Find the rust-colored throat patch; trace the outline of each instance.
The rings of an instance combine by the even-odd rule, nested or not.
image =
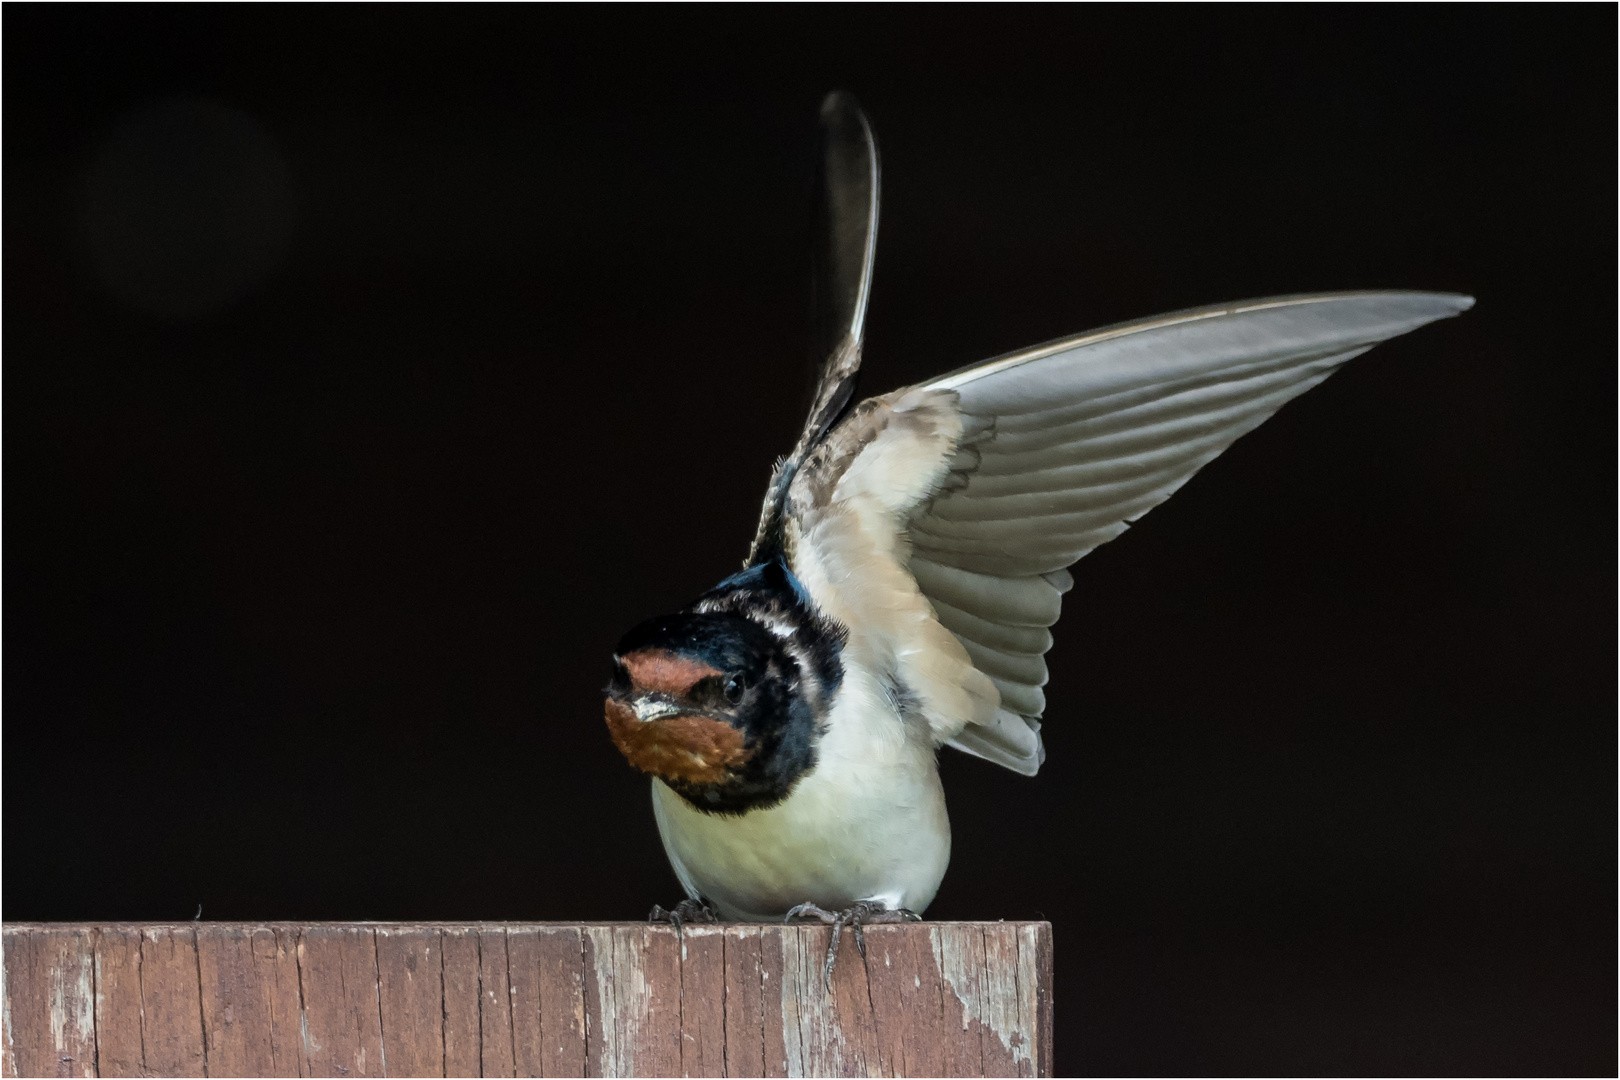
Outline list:
[[[605,704],[605,719],[614,743],[632,765],[643,772],[668,780],[701,785],[722,783],[751,756],[741,732],[726,721],[706,715],[696,708],[646,720],[639,719],[630,703],[609,697]],[[646,649],[620,658],[632,682],[631,700],[650,694],[661,695],[680,707],[697,681],[723,674],[707,664],[663,650]]]

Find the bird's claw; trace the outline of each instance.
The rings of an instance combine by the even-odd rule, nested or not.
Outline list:
[[[665,909],[659,905],[654,905],[648,917],[648,923],[669,923],[680,933],[684,924],[688,922],[699,923],[717,923],[721,920],[715,911],[699,900],[684,899],[672,910]]]
[[[863,925],[898,923],[920,920],[921,916],[906,909],[890,909],[876,901],[858,901],[840,912],[830,912],[811,902],[802,903],[791,909],[784,918],[784,923],[799,918],[813,918],[832,927],[831,938],[823,972],[824,987],[831,994],[831,978],[835,967],[842,929],[847,925],[852,929],[858,950],[864,961],[866,954]]]

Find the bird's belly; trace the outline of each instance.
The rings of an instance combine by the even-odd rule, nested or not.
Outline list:
[[[843,762],[821,761],[780,804],[733,817],[702,813],[658,780],[653,781],[654,806],[664,846],[685,888],[714,904],[725,918],[760,921],[782,917],[790,907],[808,901],[829,909],[843,909],[860,899],[921,912],[932,900],[949,861],[950,833],[943,795],[930,746],[924,758],[902,754],[903,760],[866,762],[856,769]]]

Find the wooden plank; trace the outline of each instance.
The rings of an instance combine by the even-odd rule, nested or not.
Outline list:
[[[445,1066],[442,952],[437,929],[418,927],[390,928],[381,926],[375,930],[375,938],[381,1037],[388,1075],[408,1077],[444,1076]]]
[[[539,1076],[532,1054],[524,1057],[533,1031],[527,1020],[535,991],[531,973],[533,966],[529,944],[533,933],[518,930],[480,929],[479,934],[479,1013],[481,1029],[480,1058],[484,1077]],[[522,1000],[523,1009],[518,1009],[513,1003]]]
[[[997,1041],[987,1052],[987,1058],[996,1060],[1004,1070],[995,1074],[1024,1077],[1037,1075],[1038,1062],[1032,1053],[1034,1033],[1029,1003],[1023,1000],[1019,934],[1019,928],[1011,923],[985,926],[986,971],[990,989],[984,1015],[987,1025]],[[1007,1070],[1005,1062],[1009,1058],[1012,1067]]]
[[[140,973],[142,932],[136,928],[110,926],[102,929],[96,937],[95,966],[96,997],[95,1018],[99,1075],[109,1077],[136,1077],[145,1075]]]
[[[0,1054],[0,1068],[6,1076],[37,1076],[60,1077],[97,1075],[94,1021],[94,930],[89,928],[53,928],[32,930],[6,930],[3,939],[3,1021],[4,1054]]]
[[[720,926],[699,925],[684,927],[680,939],[680,984],[681,1076],[696,1077],[726,1075],[726,929]]]
[[[483,1075],[482,1046],[479,1010],[481,999],[478,933],[471,928],[444,928],[441,938],[443,971],[444,1049],[444,1076],[449,1077],[477,1077]]]
[[[853,930],[845,929],[833,977],[832,1010],[825,1022],[840,1041],[842,1056],[851,1063],[846,1069],[846,1075],[883,1076],[884,1072],[870,990],[868,960],[862,957],[855,940]],[[819,952],[810,958],[816,961],[818,976],[825,958]]]
[[[1049,923],[1040,922],[1019,926],[1020,989],[1033,998],[1030,1038],[1034,1048],[1035,1075],[1045,1077],[1052,1075],[1054,1001],[1053,997],[1054,965],[1052,931]]]
[[[929,928],[930,942],[936,967],[940,973],[942,990],[942,1015],[948,1059],[947,1076],[987,1076],[984,1043],[983,999],[986,988],[985,954],[982,928],[969,924],[937,924]]]
[[[790,928],[774,924],[763,924],[759,931],[759,967],[763,1066],[762,1075],[766,1077],[789,1077],[789,1055],[786,1036],[790,1013],[795,1028],[797,1024],[796,1006],[790,1001],[784,973],[786,941]]]
[[[1041,957],[1038,967],[1039,1027],[1036,1032],[1038,1075],[1042,1077],[1054,1076],[1056,1031],[1055,1023],[1056,987],[1056,972],[1055,937],[1052,925],[1043,919],[1035,926]]]
[[[1045,1076],[1052,1068],[1052,934],[1048,924],[914,924],[870,927],[865,962],[846,928],[830,989],[821,982],[830,929],[820,925],[653,926],[638,924],[445,926],[212,924],[6,927],[0,991],[5,1007],[0,1071],[7,1075],[436,1075],[836,1075]]]
[[[1040,1017],[1040,1004],[1038,998],[1038,982],[1039,952],[1038,943],[1028,927],[1020,927],[1018,932],[1017,995],[1021,1025],[1026,1033],[1026,1042],[1033,1050]],[[1029,1075],[1036,1075],[1039,1071],[1039,1060],[1032,1052]]]
[[[547,927],[537,934],[540,999],[539,1051],[540,1075],[551,1077],[582,1077],[586,1075],[587,1055],[586,1016],[584,993],[584,946],[581,931],[574,927]]]
[[[603,996],[604,1032],[608,1039],[611,1076],[681,1076],[680,991],[679,942],[673,927],[633,924],[612,927],[610,939],[605,937],[597,944],[598,985],[611,988],[611,996]]]
[[[582,928],[582,996],[585,1008],[586,1053],[585,1073],[587,1077],[617,1076],[615,1055],[616,1039],[613,1031],[614,1003],[612,961],[613,940],[611,926],[588,925]]]
[[[203,1027],[211,1074],[230,1076],[260,1076],[274,1069],[271,1028],[272,1013],[253,961],[253,938],[239,933],[222,932],[218,926],[198,927],[197,945]]]
[[[202,1023],[207,1037],[206,1052],[209,1075],[223,1076],[305,1075],[308,1068],[301,1055],[302,1041],[296,965],[296,932],[266,926],[242,928],[200,923],[196,933],[201,989]]]
[[[194,928],[155,927],[144,930],[140,942],[140,978],[144,1067],[149,1074],[182,1077],[206,1076],[206,1066],[196,933]]]
[[[786,926],[762,937],[762,954],[769,949],[773,962],[779,958],[780,1027],[782,1035],[782,1049],[786,1075],[793,1077],[813,1076],[806,1052],[802,1011],[804,1007],[803,992],[804,977],[800,969],[801,936],[799,926]]]
[[[868,960],[867,967],[884,1073],[901,1076],[945,1076],[963,1067],[945,1013],[943,980],[934,959],[928,930],[924,924],[899,925],[893,924],[867,928]]]
[[[534,928],[510,928],[505,934],[504,952],[506,967],[506,1018],[498,1021],[497,1032],[504,1035],[512,1044],[511,1055],[515,1072],[502,1073],[522,1077],[546,1076],[542,1055],[540,953],[541,930]],[[500,970],[502,946],[490,935],[487,943],[490,980]],[[495,1010],[501,990],[490,981],[486,981],[484,1003],[486,1010]]]
[[[755,1077],[765,1075],[764,1064],[763,1012],[761,1003],[760,928],[749,925],[732,925],[723,928],[724,954],[724,1075],[730,1077]]]
[[[588,1076],[680,1076],[680,1053],[679,944],[672,927],[632,924],[613,926],[588,926],[584,928],[584,988]]]
[[[812,1076],[857,1076],[882,1075],[882,1060],[872,1016],[865,965],[855,943],[853,930],[844,930],[829,995],[826,988],[825,963],[832,932],[828,926],[802,925],[784,928],[784,1042],[788,1050],[789,1074]]]
[[[262,979],[271,983],[272,1021],[272,1048],[276,1075],[311,1076],[304,1040],[306,1022],[298,951],[301,935],[300,928],[284,925],[257,929],[252,935],[254,960],[260,967]]]
[[[311,1076],[355,1077],[386,1075],[378,997],[377,958],[374,931],[366,927],[312,926],[304,930],[297,949],[303,993],[305,1025],[304,1050]]]

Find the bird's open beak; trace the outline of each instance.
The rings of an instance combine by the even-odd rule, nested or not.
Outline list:
[[[636,699],[631,706],[636,718],[643,723],[678,714],[682,711],[679,706],[665,699],[641,697]]]

